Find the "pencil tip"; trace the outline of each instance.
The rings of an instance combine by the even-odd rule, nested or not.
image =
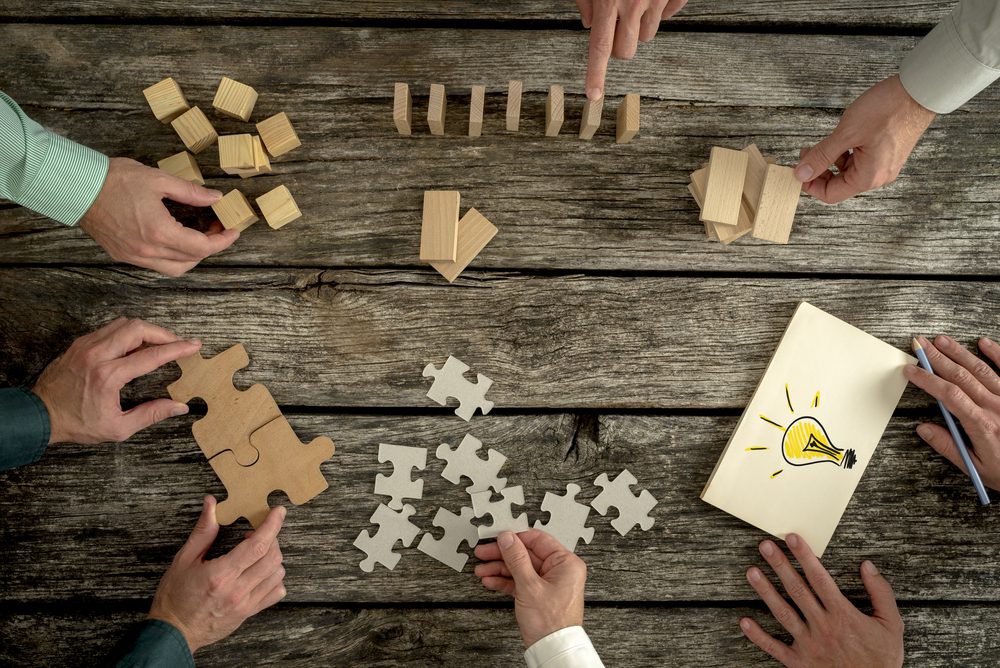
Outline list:
[[[912,347],[913,351],[922,350],[922,347],[918,340],[914,337],[912,340]]]

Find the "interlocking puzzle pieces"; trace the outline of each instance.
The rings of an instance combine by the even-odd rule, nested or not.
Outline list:
[[[391,477],[377,473],[375,483],[375,494],[392,497],[388,504],[390,509],[399,510],[403,507],[402,499],[421,499],[423,492],[423,479],[412,480],[411,475],[411,469],[421,470],[425,469],[427,452],[425,448],[412,447],[389,444],[379,444],[378,455],[379,463],[393,462],[394,468]]]
[[[488,490],[469,494],[473,504],[474,517],[480,518],[490,515],[492,523],[488,525],[479,525],[478,534],[480,539],[494,538],[504,531],[511,531],[517,533],[525,531],[529,529],[527,514],[523,513],[515,517],[513,513],[513,505],[524,506],[523,490],[521,486],[505,487],[500,493],[503,497],[503,501],[492,501],[492,492]]]
[[[456,485],[460,484],[463,475],[473,483],[466,489],[469,494],[486,491],[491,488],[499,492],[505,487],[507,479],[498,477],[499,473],[506,461],[506,456],[495,450],[489,449],[485,460],[480,458],[477,453],[482,447],[482,441],[472,435],[466,434],[459,446],[453,450],[447,443],[441,443],[436,452],[437,458],[447,462],[442,472],[442,477]]]
[[[384,504],[380,504],[369,521],[380,526],[374,536],[367,530],[363,530],[352,544],[368,556],[360,562],[361,569],[369,573],[373,571],[376,564],[380,563],[388,569],[393,570],[400,560],[400,555],[392,550],[397,540],[405,547],[409,547],[421,529],[414,525],[409,520],[416,512],[413,506],[405,505],[397,513]]]
[[[437,368],[431,363],[427,364],[423,371],[423,377],[433,377],[434,381],[426,396],[444,407],[451,396],[460,402],[454,413],[466,421],[470,421],[477,408],[486,416],[494,406],[494,402],[485,399],[485,395],[494,382],[489,378],[477,373],[477,382],[473,383],[464,378],[464,373],[469,371],[469,367],[450,354],[443,367]]]
[[[623,537],[637,524],[645,532],[652,527],[655,520],[648,513],[659,502],[645,489],[637,496],[629,489],[639,481],[625,468],[612,482],[604,472],[596,479],[594,484],[604,489],[590,504],[602,516],[607,515],[609,507],[618,508],[618,517],[610,523]]]
[[[444,508],[439,508],[433,519],[433,524],[445,531],[442,539],[436,539],[429,533],[425,533],[418,544],[417,549],[448,566],[456,571],[461,572],[469,557],[458,550],[463,541],[467,543],[470,548],[475,547],[479,541],[479,535],[478,528],[470,522],[474,515],[473,508],[463,507],[460,511],[460,515],[456,515]]]
[[[549,513],[549,521],[543,524],[540,520],[535,522],[534,528],[542,530],[556,538],[561,544],[569,550],[575,552],[577,542],[582,539],[586,543],[590,543],[594,537],[595,529],[585,525],[590,512],[590,506],[578,502],[574,499],[581,490],[580,486],[571,483],[566,486],[566,494],[561,496],[550,492],[546,492],[541,506],[542,510]]]

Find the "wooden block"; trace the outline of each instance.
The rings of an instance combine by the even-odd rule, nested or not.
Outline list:
[[[751,220],[755,218],[757,205],[763,185],[768,163],[755,144],[750,144],[742,150],[748,154],[748,163],[743,192],[744,205],[748,208]]]
[[[169,124],[179,116],[191,108],[176,81],[172,78],[168,77],[157,83],[144,89],[143,93],[156,118],[165,124]]]
[[[597,100],[586,100],[584,104],[581,119],[581,124],[579,134],[579,138],[589,140],[593,137],[600,125],[603,107],[604,97]]]
[[[564,120],[564,94],[563,87],[559,85],[550,85],[546,106],[546,127],[545,136],[556,136],[558,135]]]
[[[187,148],[195,155],[217,141],[218,136],[214,128],[200,108],[193,107],[172,121],[171,125]]]
[[[451,283],[460,275],[497,233],[497,229],[493,224],[474,208],[470,208],[458,223],[458,240],[456,260],[452,262],[430,262],[431,266],[435,269]]]
[[[785,244],[788,242],[801,192],[801,183],[795,178],[793,168],[779,165],[768,165],[756,212],[753,234],[754,238]]]
[[[427,262],[440,261],[457,262],[457,251],[460,193],[456,191],[425,191],[424,198],[420,250],[420,259]]]
[[[192,154],[187,151],[186,150],[158,161],[158,165],[159,169],[177,177],[203,186],[205,182],[199,167]]]
[[[249,170],[255,171],[254,143],[253,138],[250,134],[239,134],[237,135],[223,135],[218,138],[220,167],[226,174],[236,175]]]
[[[431,84],[428,107],[427,120],[430,130],[433,135],[445,135],[446,96],[445,87],[441,84]]]
[[[629,143],[639,131],[640,127],[640,98],[638,94],[632,93],[628,93],[623,99],[618,108],[616,118],[616,143]]]
[[[740,210],[745,178],[749,156],[745,152],[713,146],[708,167],[707,181],[704,191],[704,200],[700,220],[726,225],[737,226]]]
[[[272,169],[266,152],[263,147],[263,143],[258,135],[253,135],[254,169],[237,172],[241,178],[249,178],[260,174],[271,173]]]
[[[725,225],[704,221],[706,233],[710,239],[719,241],[727,245],[751,232],[753,225],[753,219],[746,201],[741,201],[739,218],[736,226]],[[705,188],[707,183],[708,171],[707,167],[692,173],[689,189],[699,206],[703,205]]]
[[[222,78],[213,101],[213,107],[222,114],[245,122],[249,120],[258,97],[257,93],[252,87],[224,76]]]
[[[301,213],[287,186],[281,185],[257,198],[256,201],[268,225],[273,229],[279,229],[288,223],[301,217]]]
[[[523,82],[520,80],[510,80],[508,94],[506,112],[506,130],[515,132],[518,131],[523,87]]]
[[[474,85],[471,90],[469,129],[469,137],[477,137],[481,136],[482,130],[485,100],[485,86],[479,85]]]
[[[286,113],[281,112],[256,124],[259,135],[265,147],[272,157],[277,157],[299,147],[301,143]]]
[[[235,229],[242,231],[259,220],[243,194],[239,191],[234,189],[212,205],[213,210],[225,229]]]
[[[407,83],[396,82],[394,88],[394,96],[393,119],[399,134],[408,136],[412,134],[412,100]]]

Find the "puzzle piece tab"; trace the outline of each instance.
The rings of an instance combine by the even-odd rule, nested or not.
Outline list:
[[[580,503],[575,500],[576,495],[580,493],[581,489],[578,485],[570,483],[566,488],[566,494],[561,496],[550,492],[546,492],[541,507],[543,511],[548,512],[550,517],[548,522],[544,524],[540,521],[535,521],[534,528],[550,534],[569,550],[575,552],[577,541],[581,539],[588,544],[592,541],[595,529],[584,526],[590,512],[590,506]]]
[[[397,513],[384,504],[380,504],[370,519],[371,523],[380,525],[374,537],[369,530],[363,530],[354,542],[354,546],[366,553],[367,557],[360,562],[361,569],[369,573],[374,570],[376,564],[380,563],[388,569],[393,571],[401,556],[392,550],[397,540],[402,542],[404,547],[409,547],[420,530],[408,520],[416,513],[414,507],[407,504]]]
[[[378,457],[379,464],[390,461],[394,464],[393,475],[376,474],[374,494],[392,497],[388,504],[390,509],[399,510],[403,507],[402,499],[421,499],[423,490],[423,479],[411,480],[411,469],[421,470],[425,469],[427,452],[426,448],[411,447],[388,444],[379,444]]]
[[[475,517],[480,518],[490,514],[493,523],[487,526],[481,525],[478,528],[479,539],[493,538],[503,531],[511,531],[518,533],[529,529],[528,517],[525,512],[514,518],[512,505],[524,506],[523,490],[521,486],[506,487],[500,492],[503,497],[503,501],[491,501],[492,492],[488,490],[471,494],[472,503]]]
[[[427,396],[442,406],[447,406],[449,396],[454,398],[460,402],[454,413],[466,421],[470,421],[477,407],[484,415],[489,413],[494,406],[493,402],[485,399],[485,395],[494,382],[484,375],[477,375],[477,383],[473,383],[464,378],[464,373],[469,370],[469,366],[450,355],[443,367],[439,368],[427,363],[422,375],[426,377],[435,377]]]
[[[486,460],[481,459],[477,453],[482,448],[482,442],[477,438],[467,434],[457,448],[451,449],[447,443],[441,443],[436,452],[437,458],[448,462],[442,472],[442,477],[456,485],[460,483],[462,475],[471,480],[473,484],[466,489],[469,494],[485,491],[491,487],[498,492],[506,486],[506,478],[499,478],[498,473],[506,461],[506,456],[490,448]]]
[[[479,541],[478,528],[471,523],[474,513],[472,508],[464,507],[460,509],[460,515],[456,515],[444,508],[439,508],[433,519],[433,524],[445,531],[442,539],[436,539],[428,532],[423,535],[417,547],[420,551],[443,563],[456,571],[461,572],[469,556],[457,550],[464,540],[470,547],[475,547]]]
[[[642,530],[647,531],[653,526],[655,520],[648,514],[658,502],[646,489],[637,496],[630,491],[631,486],[637,484],[637,480],[626,468],[611,482],[606,473],[602,473],[595,481],[595,485],[604,489],[591,503],[592,507],[602,515],[606,515],[610,506],[618,509],[618,517],[610,523],[623,537],[637,524]]]

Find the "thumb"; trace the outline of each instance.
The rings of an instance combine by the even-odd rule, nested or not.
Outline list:
[[[160,191],[163,196],[176,202],[197,206],[208,206],[216,202],[222,197],[222,193],[216,190],[202,187],[192,182],[168,175],[164,175]]]
[[[808,182],[824,173],[843,154],[852,148],[851,144],[845,137],[839,126],[833,133],[811,148],[804,150],[794,171],[795,177],[801,182]]]
[[[169,399],[163,398],[146,402],[123,413],[122,418],[124,422],[123,429],[128,434],[121,440],[126,440],[136,433],[166,419],[186,414],[189,410],[187,405]]]
[[[874,616],[888,622],[897,623],[902,622],[892,588],[888,581],[882,576],[871,561],[864,561],[861,567],[861,574],[863,582],[872,602]]]
[[[178,553],[178,558],[187,561],[194,561],[202,559],[212,545],[219,531],[219,525],[216,519],[215,512],[217,501],[212,495],[205,496],[203,509],[198,521],[187,540]]]
[[[499,534],[497,541],[500,548],[502,558],[511,574],[516,586],[523,586],[538,578],[526,548],[518,536],[512,532],[506,531]]]

